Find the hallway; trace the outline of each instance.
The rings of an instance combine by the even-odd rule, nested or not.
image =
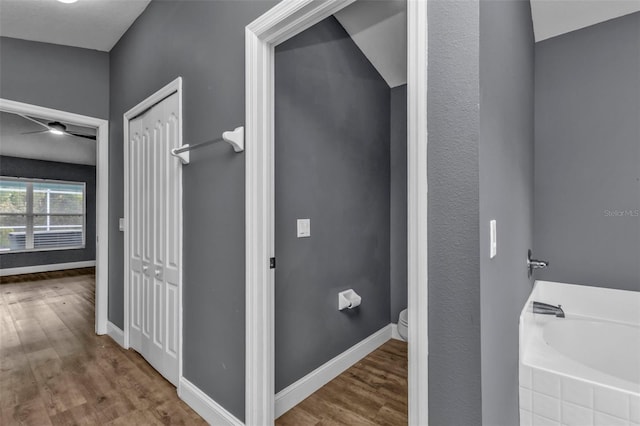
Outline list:
[[[178,398],[175,388],[165,380],[135,351],[123,349],[108,336],[97,336],[94,332],[94,299],[95,281],[91,270],[33,275],[35,281],[24,281],[0,284],[0,425],[39,425],[98,424],[120,425],[143,424],[188,425],[207,424],[194,411]],[[406,424],[406,343],[391,340],[277,420],[277,425],[350,424]]]
[[[136,352],[124,350],[108,336],[97,336],[94,332],[94,297],[95,283],[93,275],[82,275],[0,285],[0,425],[108,424],[112,425],[145,424],[207,424],[178,397],[175,388],[155,371]]]

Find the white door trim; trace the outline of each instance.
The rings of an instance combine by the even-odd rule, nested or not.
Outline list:
[[[427,0],[408,0],[407,5],[408,44],[407,65],[407,117],[408,135],[407,139],[408,221],[408,323],[412,324],[408,328],[408,381],[409,425],[428,425],[428,232],[428,173],[427,152],[428,134],[427,111],[428,25]]]
[[[245,31],[246,67],[246,383],[246,425],[253,426],[274,424],[274,272],[269,267],[269,260],[274,254],[274,47],[348,5],[355,0],[284,0],[247,26]],[[408,0],[408,142],[408,254],[409,340],[409,424],[427,425],[428,392],[427,255],[427,24],[427,0]]]
[[[130,260],[129,247],[130,239],[128,214],[129,210],[129,122],[133,119],[171,95],[177,92],[179,105],[178,112],[178,146],[183,146],[183,104],[182,77],[177,78],[123,114],[124,131],[123,136],[124,162],[124,346],[127,350],[130,346],[129,336],[130,316],[130,300],[129,296],[130,286],[129,280]],[[180,202],[179,213],[179,249],[180,265],[178,301],[179,310],[178,321],[179,346],[178,357],[179,372],[178,377],[182,379],[183,365],[183,334],[182,330],[183,312],[182,306],[183,290],[183,206]],[[181,201],[183,196],[182,185],[182,168],[180,167],[178,171],[179,186],[178,194]]]
[[[96,282],[95,305],[95,330],[96,334],[102,335],[107,333],[109,271],[109,253],[108,249],[109,225],[108,213],[109,209],[109,146],[108,121],[106,120],[45,107],[0,98],[0,110],[7,112],[60,121],[81,126],[97,128],[96,147]]]

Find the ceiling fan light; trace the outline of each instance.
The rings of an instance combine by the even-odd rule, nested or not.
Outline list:
[[[49,132],[55,135],[64,135],[64,132],[60,131],[62,130],[53,129],[49,129]]]

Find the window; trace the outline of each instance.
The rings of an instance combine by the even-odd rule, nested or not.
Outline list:
[[[85,183],[4,177],[0,177],[0,253],[22,251],[53,250],[75,248],[84,248],[86,231]]]

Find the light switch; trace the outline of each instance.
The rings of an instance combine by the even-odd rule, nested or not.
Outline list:
[[[310,219],[297,219],[297,237],[299,238],[310,237]]]
[[[496,226],[497,228],[496,220],[491,220],[490,223],[490,259],[494,258],[497,254],[497,231]]]
[[[119,231],[123,231],[125,230],[124,219],[125,218],[119,218]]]

